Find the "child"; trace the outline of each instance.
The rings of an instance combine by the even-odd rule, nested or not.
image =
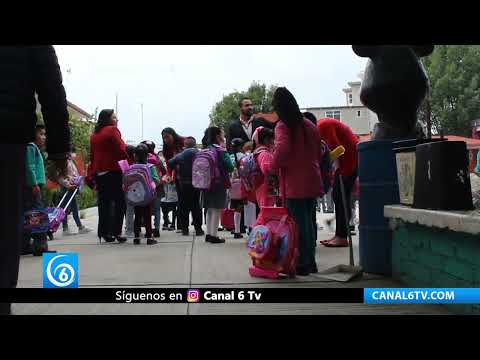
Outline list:
[[[76,155],[75,148],[72,144],[71,151],[68,158],[67,176],[58,176],[58,183],[61,187],[61,198],[66,193],[68,193],[63,203],[66,204],[71,195],[69,194],[76,189],[79,184],[75,183],[79,176],[79,172],[77,166],[75,162]],[[70,203],[69,208],[71,211],[75,222],[78,228],[78,234],[85,234],[93,231],[82,224],[79,216],[79,212],[78,207],[75,196]],[[65,217],[62,223],[63,225],[63,235],[75,235],[68,229],[68,212],[66,212]]]
[[[244,213],[244,220],[245,226],[247,226],[250,233],[256,221],[257,213],[256,195],[254,191],[247,194],[247,200],[245,204],[243,209]],[[245,154],[249,154],[253,152],[254,146],[254,141],[249,141],[244,144],[242,150]]]
[[[134,235],[134,207],[126,201],[125,228],[125,235],[128,237],[133,237]],[[130,165],[134,164],[135,160],[134,161],[135,146],[131,145],[127,145],[126,148],[128,159],[127,158],[129,165]]]
[[[143,206],[134,206],[134,213],[135,214],[134,221],[134,244],[136,245],[140,244],[140,233],[142,224],[145,224],[146,231],[147,245],[152,245],[157,244],[157,241],[152,238],[152,207],[153,203]],[[147,164],[148,151],[148,147],[144,144],[139,144],[135,149],[135,163],[140,164]],[[151,173],[152,177],[156,185],[160,185],[161,182],[154,165],[148,163]]]
[[[161,198],[161,207],[163,215],[164,220],[162,229],[169,231],[174,231],[177,218],[177,214],[178,196],[175,184],[170,177],[166,176],[165,179],[164,191],[165,193],[163,198]],[[172,212],[172,222],[169,221],[169,213]]]
[[[255,160],[262,175],[258,179],[258,184],[256,190],[256,199],[258,206],[263,207],[274,206],[278,197],[278,180],[276,172],[272,171],[273,154],[274,134],[272,130],[262,127],[260,127],[255,130],[253,137],[254,143],[254,152]]]
[[[217,237],[218,228],[220,220],[220,210],[226,208],[227,198],[227,189],[229,181],[228,173],[231,173],[234,169],[234,165],[225,149],[225,139],[223,130],[217,127],[210,127],[205,131],[205,135],[202,141],[208,148],[213,149],[218,152],[218,160],[217,164],[223,181],[219,182],[210,190],[201,192],[201,200],[203,207],[208,209],[206,218],[207,226],[207,231],[205,239],[206,242],[215,243],[224,243],[225,239]]]
[[[167,172],[165,167],[159,157],[155,152],[155,148],[156,146],[154,142],[146,140],[146,141],[141,142],[148,146],[149,152],[147,159],[148,163],[155,165],[159,177],[161,180]],[[165,195],[164,190],[163,183],[157,189],[157,196],[156,196],[153,208],[154,218],[154,222],[153,237],[160,237],[160,218],[161,202],[161,198]]]
[[[254,145],[253,141],[249,141],[245,143],[242,148],[242,152],[245,154],[248,154],[253,152]]]
[[[236,186],[235,182],[237,181],[239,186],[241,184],[239,178],[238,169],[240,160],[246,155],[241,151],[244,145],[244,141],[240,138],[236,138],[232,140],[230,145],[232,150],[232,154],[230,154],[231,160],[235,166],[234,170],[232,174],[232,187]],[[230,208],[235,210],[234,215],[234,223],[235,227],[234,232],[234,238],[237,239],[244,238],[241,234],[241,225],[242,215],[245,199],[230,199]]]
[[[46,139],[45,128],[43,125],[37,125],[35,131],[35,140],[27,145],[26,156],[26,183],[24,199],[24,211],[26,212],[35,209],[40,209],[44,208],[41,193],[41,189],[46,183],[46,177],[43,157],[40,150],[45,144]],[[42,233],[34,234],[24,233],[22,254],[24,255],[33,253],[34,256],[42,256],[43,253],[48,252],[47,233]],[[29,241],[33,237],[33,246]]]

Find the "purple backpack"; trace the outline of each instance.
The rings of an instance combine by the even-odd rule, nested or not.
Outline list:
[[[149,164],[132,164],[125,172],[123,176],[123,187],[126,194],[126,199],[129,204],[135,206],[146,206],[150,204],[154,201],[156,194],[155,190],[156,186],[151,175],[150,167],[155,165]]]
[[[222,177],[219,166],[219,151],[215,148],[209,148],[199,151],[194,157],[192,169],[192,184],[196,189],[208,191],[212,189],[216,184],[220,183]]]

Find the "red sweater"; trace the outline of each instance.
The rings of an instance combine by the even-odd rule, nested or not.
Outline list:
[[[320,139],[319,134],[312,122],[308,120],[304,119],[303,125],[298,128],[293,137],[287,126],[281,121],[278,122],[275,129],[275,146],[271,170],[280,170],[280,176],[281,190],[283,182],[285,182],[286,196],[287,199],[301,199],[316,198],[323,195],[323,187],[320,169],[320,162],[323,156],[322,150],[320,146]]]
[[[122,139],[120,132],[116,126],[111,125],[103,127],[98,133],[93,133],[90,138],[91,150],[91,163],[89,169],[89,176],[100,172],[111,171],[121,171],[117,161],[128,159],[126,151],[126,145]]]
[[[358,140],[356,136],[348,126],[340,122],[339,120],[331,118],[322,118],[317,121],[317,127],[320,133],[321,138],[326,142],[331,152],[337,147],[341,145],[345,147],[345,154],[339,158],[339,163],[340,173],[345,177],[352,175],[358,166],[358,160],[357,147]]]

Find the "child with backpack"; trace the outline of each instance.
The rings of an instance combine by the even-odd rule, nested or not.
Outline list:
[[[145,144],[141,144],[136,147],[134,152],[135,162],[124,174],[124,187],[127,193],[127,201],[134,206],[134,245],[140,244],[140,233],[142,224],[145,224],[146,231],[147,245],[153,245],[158,243],[152,238],[152,206],[156,195],[155,188],[160,185],[161,181],[154,165],[147,163],[148,153],[148,148]]]
[[[205,131],[205,135],[202,141],[207,148],[196,154],[192,170],[192,185],[201,190],[201,202],[203,207],[208,209],[206,218],[207,226],[207,231],[205,241],[212,243],[224,243],[225,239],[220,238],[217,236],[220,219],[220,210],[226,208],[227,202],[227,190],[230,186],[229,174],[234,170],[234,165],[225,149],[225,139],[224,132],[218,127],[210,127]]]
[[[125,235],[128,237],[134,237],[134,206],[130,204],[126,201],[125,227]],[[127,160],[129,165],[133,165],[135,161],[134,155],[135,151],[135,146],[131,145],[127,145],[126,150],[128,158]]]
[[[234,224],[234,238],[237,239],[244,238],[241,234],[242,216],[244,204],[246,199],[242,191],[241,186],[241,181],[238,170],[239,164],[241,160],[245,155],[242,151],[242,148],[245,142],[240,138],[236,138],[231,141],[230,146],[232,150],[232,154],[230,154],[231,160],[235,167],[232,173],[230,195],[230,209],[234,210],[233,216]]]
[[[161,207],[164,221],[163,222],[163,230],[170,231],[175,231],[175,225],[177,221],[178,194],[176,189],[176,185],[174,181],[169,177],[165,177],[164,195],[161,199]],[[170,211],[172,214],[172,220],[170,223],[169,217]]]

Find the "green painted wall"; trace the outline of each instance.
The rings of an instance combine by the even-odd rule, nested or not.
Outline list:
[[[401,223],[393,233],[392,252],[392,276],[412,287],[480,287],[480,237],[469,234],[456,232],[407,223]],[[457,304],[446,306],[453,312],[466,314],[480,314],[480,305],[470,305]]]

